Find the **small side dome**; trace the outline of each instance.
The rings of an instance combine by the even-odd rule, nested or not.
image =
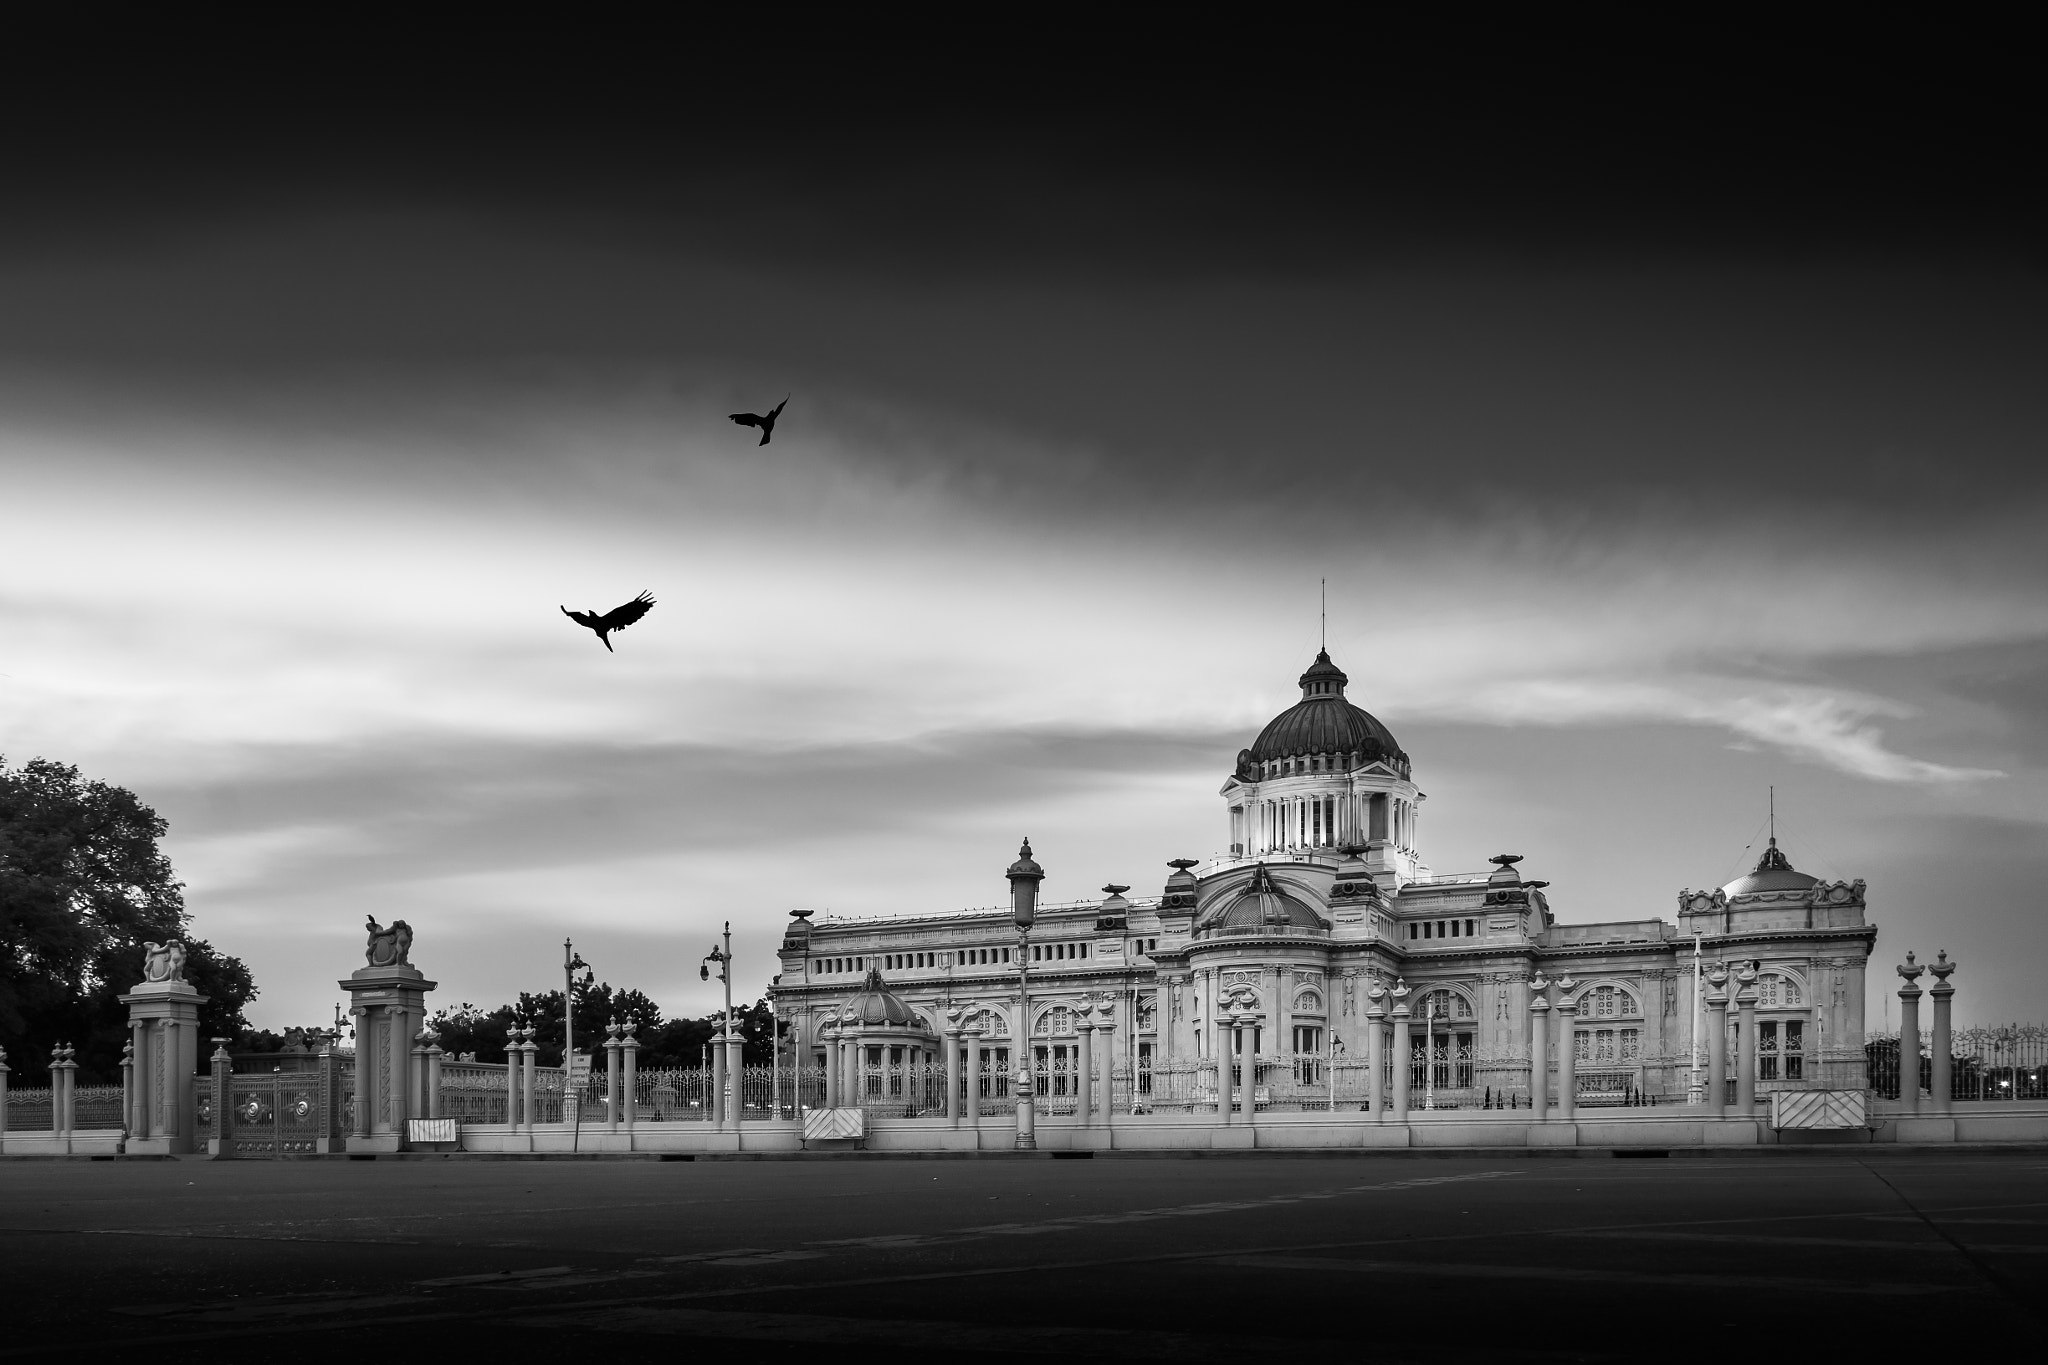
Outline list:
[[[1732,899],[1738,896],[1768,892],[1805,891],[1819,883],[1819,878],[1796,871],[1779,848],[1773,835],[1765,852],[1754,871],[1722,887],[1724,894]]]
[[[1308,929],[1327,929],[1328,925],[1312,908],[1298,898],[1279,889],[1273,882],[1265,866],[1262,862],[1256,867],[1251,881],[1211,924],[1212,930],[1253,929],[1264,927],[1290,927]]]
[[[850,1013],[860,1025],[868,1027],[900,1027],[924,1031],[926,1027],[921,1017],[905,1002],[887,988],[878,968],[870,967],[861,991],[852,998],[841,1012],[842,1018]]]

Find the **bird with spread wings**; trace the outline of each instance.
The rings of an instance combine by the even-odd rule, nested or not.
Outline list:
[[[634,599],[602,615],[592,612],[575,612],[561,606],[563,613],[579,624],[594,631],[609,652],[614,652],[608,638],[609,633],[621,629],[643,618],[655,603],[649,592],[644,591]]]
[[[777,419],[789,400],[788,396],[765,415],[750,413],[736,413],[730,415],[730,420],[740,425],[760,428],[762,433],[758,446],[764,446],[769,443]]]

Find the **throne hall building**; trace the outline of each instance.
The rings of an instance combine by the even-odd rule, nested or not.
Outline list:
[[[979,1024],[981,1072],[1006,1072],[1017,1036],[1028,1035],[1040,1072],[1066,1070],[1088,1031],[1095,1055],[1129,1076],[1214,1061],[1220,1050],[1256,1052],[1261,1074],[1320,1086],[1328,1068],[1362,1063],[1381,1005],[1406,1001],[1417,1096],[1427,1083],[1439,1104],[1529,1103],[1534,1018],[1556,1017],[1563,1027],[1546,1046],[1553,1067],[1569,1034],[1579,1103],[1685,1100],[1693,1077],[1696,1018],[1696,964],[1751,1004],[1754,1039],[1728,1049],[1731,1078],[1741,1056],[1757,1089],[1864,1084],[1864,971],[1877,931],[1865,921],[1864,881],[1828,883],[1794,869],[1773,841],[1753,872],[1717,889],[1678,892],[1676,921],[1652,917],[1609,923],[1561,923],[1541,882],[1520,876],[1518,855],[1498,855],[1490,872],[1436,876],[1422,859],[1419,789],[1410,757],[1383,723],[1346,697],[1347,677],[1324,651],[1300,678],[1301,697],[1237,754],[1222,788],[1230,852],[1209,862],[1175,858],[1157,896],[1127,897],[1114,885],[1100,902],[1042,905],[1027,940],[1029,1020],[1018,1017],[1019,935],[1008,908],[855,919],[792,911],[773,998],[801,1059],[822,1066],[830,1041],[857,1042],[866,1060],[887,1065],[940,1062],[951,1038]],[[980,1094],[1003,1092],[984,1073]]]

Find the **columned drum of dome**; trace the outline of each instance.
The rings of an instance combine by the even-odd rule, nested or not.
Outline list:
[[[1345,697],[1349,678],[1323,651],[1298,680],[1302,699],[1267,724],[1250,747],[1240,751],[1235,770],[1221,790],[1230,808],[1230,850],[1245,858],[1279,854],[1336,860],[1347,845],[1358,844],[1386,889],[1425,874],[1415,837],[1422,794],[1414,784],[1410,760],[1384,723]]]

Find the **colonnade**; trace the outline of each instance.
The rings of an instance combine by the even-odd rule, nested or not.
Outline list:
[[[1344,843],[1386,839],[1399,848],[1413,848],[1416,803],[1388,792],[1326,793],[1309,792],[1246,802],[1231,809],[1236,838],[1250,856],[1290,847],[1341,847]]]

